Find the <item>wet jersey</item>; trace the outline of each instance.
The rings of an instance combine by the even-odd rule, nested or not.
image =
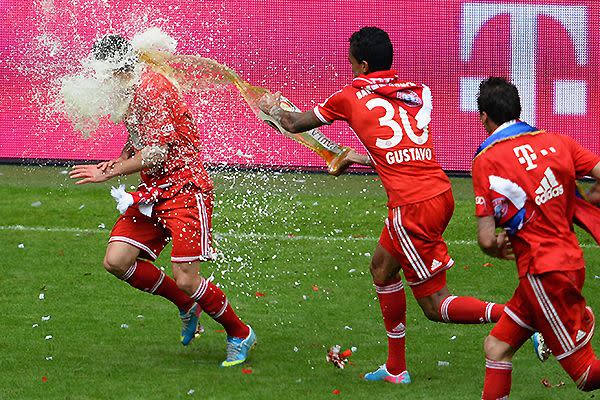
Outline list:
[[[477,217],[494,216],[498,222],[513,210],[523,210],[523,218],[519,227],[509,234],[517,262],[519,276],[523,277],[527,274],[541,274],[546,272],[576,270],[584,267],[583,255],[573,229],[576,178],[588,174],[600,160],[598,156],[586,150],[570,138],[559,134],[536,130],[521,122],[514,121],[501,126],[488,140],[488,146],[480,150],[473,163],[473,179]],[[526,129],[506,136],[508,130],[521,126]]]
[[[346,121],[367,150],[388,196],[388,207],[395,207],[418,202],[432,198],[450,189],[449,180],[435,159],[429,124],[431,120],[432,98],[430,89],[425,85],[401,81],[396,75],[395,70],[375,72],[355,78],[351,85],[345,87],[331,96],[323,103],[314,108],[314,113],[323,123],[330,124],[337,119]]]
[[[125,121],[132,142],[137,152],[146,146],[167,146],[168,150],[166,159],[162,164],[150,169],[141,170],[141,176],[144,183],[150,186],[168,186],[161,197],[168,198],[178,193],[184,186],[190,184],[205,192],[211,190],[213,186],[210,178],[203,167],[200,150],[201,144],[196,124],[189,109],[175,86],[166,77],[147,68],[142,74],[131,103]]]

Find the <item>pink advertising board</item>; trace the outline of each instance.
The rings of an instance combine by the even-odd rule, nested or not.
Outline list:
[[[85,140],[51,106],[59,77],[75,71],[96,37],[110,31],[130,37],[140,30],[156,25],[177,39],[179,52],[210,57],[228,65],[253,84],[281,91],[301,109],[309,109],[352,80],[347,54],[348,37],[362,26],[378,26],[389,32],[395,48],[394,67],[402,78],[429,84],[434,97],[433,132],[438,160],[446,170],[468,171],[475,148],[486,136],[478,121],[475,99],[478,83],[490,74],[508,77],[519,86],[524,108],[523,119],[538,127],[567,133],[592,151],[600,152],[600,3],[596,1],[532,0],[528,1],[475,1],[443,0],[426,2],[419,0],[389,1],[334,1],[293,0],[281,1],[233,0],[190,2],[157,0],[135,1],[90,0],[86,1],[45,0],[27,1],[5,0],[0,3],[0,74],[0,159],[102,160],[117,156],[125,139],[125,129],[105,121],[91,138]],[[205,158],[209,163],[225,164],[321,167],[324,163],[310,151],[276,133],[256,118],[234,89],[192,95],[188,98],[202,131]],[[342,122],[323,128],[324,134],[343,144],[362,148],[359,142]]]

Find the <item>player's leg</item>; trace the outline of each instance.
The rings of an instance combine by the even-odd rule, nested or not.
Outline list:
[[[486,366],[483,391],[482,396],[482,400],[489,400],[508,399],[511,388],[512,374],[512,360],[513,356],[517,350],[504,341],[500,340],[490,334],[485,340],[484,345],[484,349],[486,356]]]
[[[484,348],[486,359],[486,367],[482,399],[495,399],[507,398],[510,392],[512,376],[512,359],[517,350],[526,342],[534,330],[523,320],[530,321],[522,313],[527,311],[527,307],[521,307],[519,299],[514,295],[510,302],[511,306],[515,311],[510,313],[511,317],[505,313],[491,331],[489,336],[485,339]]]
[[[490,323],[497,322],[500,318],[504,309],[504,305],[491,302],[487,302],[473,297],[451,295],[445,283],[445,270],[432,278],[426,283],[413,287],[413,292],[417,301],[427,318],[433,321],[449,323],[468,324]],[[430,285],[434,285],[438,286],[443,283],[443,287],[431,294],[427,293],[426,286]]]
[[[473,323],[496,322],[501,316],[503,309],[503,305],[482,301],[476,298],[464,296],[452,296],[446,285],[446,270],[451,268],[454,264],[442,235],[451,219],[454,207],[454,201],[450,190],[429,200],[397,208],[392,211],[389,218],[390,224],[401,248],[401,252],[408,262],[404,269],[406,277],[417,300],[424,313],[430,320],[442,322],[463,323]]]
[[[388,229],[384,228],[381,238],[372,258],[370,268],[380,305],[388,340],[388,356],[385,364],[375,371],[364,376],[366,380],[383,380],[395,383],[410,383],[410,378],[406,366],[405,346],[406,298],[402,280],[399,274],[400,265],[393,255],[383,245],[390,245]]]
[[[581,292],[585,278],[585,269],[576,271],[560,272],[553,272],[540,275],[528,275],[526,279],[529,286],[529,296],[532,300],[532,306],[536,311],[538,316],[537,325],[552,353],[577,385],[580,390],[589,391],[600,388],[600,361],[596,357],[590,343],[595,328],[595,320],[592,310],[586,306],[586,301]]]
[[[172,237],[172,251],[171,258],[174,276],[178,286],[192,297],[209,316],[222,325],[227,333],[228,351],[227,360],[223,362],[221,366],[231,366],[244,362],[250,349],[256,341],[256,337],[252,329],[241,321],[231,306],[224,292],[213,283],[199,275],[200,262],[209,260],[213,258],[213,250],[211,244],[211,221],[213,200],[212,193],[191,192],[177,197],[170,201],[167,209],[158,210],[161,220]]]
[[[588,343],[572,355],[560,360],[561,365],[577,385],[578,389],[585,391],[590,391],[600,389],[600,361],[595,354],[590,343]]]
[[[140,290],[166,298],[178,307],[182,325],[181,341],[183,345],[188,345],[196,335],[198,324],[198,319],[201,309],[189,296],[178,287],[174,280],[147,260],[155,260],[165,246],[165,232],[156,221],[140,213],[137,208],[131,208],[118,219],[112,231],[104,262],[105,268],[114,275]]]
[[[222,364],[222,366],[231,366],[239,364],[246,360],[249,350],[253,347],[256,342],[256,336],[251,327],[243,323],[232,308],[224,292],[213,283],[207,279],[199,275],[199,271],[200,261],[195,262],[173,263],[173,270],[176,281],[180,288],[191,296],[211,318],[222,325],[227,333],[227,358]]]
[[[104,260],[104,266],[107,271],[131,285],[139,290],[163,297],[169,300],[177,306],[181,311],[187,311],[191,309],[195,302],[185,293],[178,288],[174,280],[156,267],[151,262],[138,258],[141,249],[127,243],[118,241],[109,242]]]

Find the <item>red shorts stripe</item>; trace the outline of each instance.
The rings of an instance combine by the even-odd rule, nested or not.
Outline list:
[[[154,205],[152,217],[148,217],[142,214],[137,207],[130,207],[116,222],[111,233],[110,242],[119,241],[128,243],[140,249],[141,257],[155,260],[168,242],[172,241],[171,261],[176,262],[188,262],[209,260],[213,258],[213,251],[211,246],[212,226],[211,222],[213,202],[213,193],[184,192]]]
[[[527,275],[519,280],[519,285],[512,297],[506,304],[505,313],[492,330],[491,335],[507,343],[516,348],[526,341],[534,330],[542,333],[549,348],[558,360],[564,359],[586,345],[592,337],[594,330],[594,317],[581,293],[585,276],[585,269],[573,271],[557,271],[536,275]]]
[[[452,266],[454,262],[449,255],[447,247],[442,235],[450,220],[454,209],[453,193],[449,190],[433,198],[420,202],[389,209],[388,216],[386,223],[379,240],[379,244],[395,258],[401,266],[407,281],[415,294],[416,287],[424,284]],[[443,279],[441,276],[435,279],[436,283],[432,285],[439,290],[445,285],[445,273]],[[433,288],[426,288],[424,292],[430,292]],[[436,290],[425,295],[433,294]]]

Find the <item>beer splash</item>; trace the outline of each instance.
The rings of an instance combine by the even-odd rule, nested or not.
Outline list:
[[[293,134],[285,130],[275,121],[261,111],[258,106],[261,97],[270,91],[265,88],[253,85],[242,78],[232,69],[227,66],[209,58],[187,55],[182,55],[150,50],[140,53],[140,59],[158,71],[173,79],[184,92],[202,91],[211,85],[234,85],[256,116],[287,137],[307,147],[324,159],[329,167],[330,172],[337,170],[338,162],[350,149],[339,145],[328,138],[316,128],[302,133]],[[297,112],[301,111],[282,95],[281,106],[284,110]]]
[[[154,27],[135,35],[131,40],[132,47],[139,61],[135,75],[139,78],[142,68],[146,66],[165,76],[184,94],[197,93],[205,93],[229,86],[234,86],[256,116],[287,137],[307,147],[317,154],[327,163],[330,173],[337,173],[339,166],[339,162],[351,150],[332,141],[316,129],[296,134],[289,133],[276,121],[261,111],[258,106],[261,97],[270,91],[265,88],[253,85],[242,78],[233,69],[210,58],[176,53],[177,41],[159,29]],[[63,77],[61,84],[60,108],[78,130],[86,137],[98,128],[100,119],[108,114],[114,123],[120,123],[126,110],[136,79],[124,83],[112,78],[112,71],[116,68],[105,61],[92,60],[88,57],[82,62],[83,70],[79,75]],[[281,107],[286,110],[300,112],[287,98],[281,97]]]

